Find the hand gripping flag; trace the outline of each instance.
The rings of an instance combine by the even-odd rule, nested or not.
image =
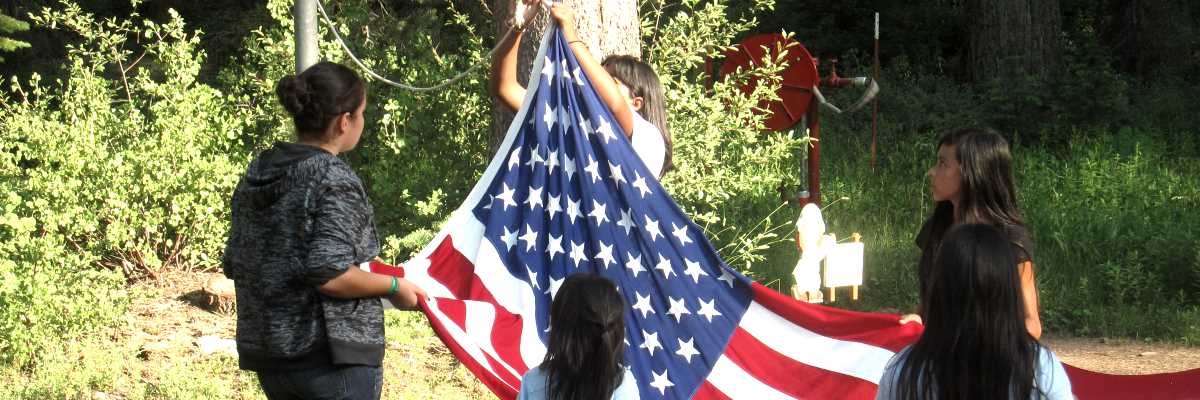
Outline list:
[[[917,324],[901,326],[894,315],[859,313],[800,303],[750,280],[724,264],[701,230],[680,210],[640,160],[606,106],[602,103],[556,27],[544,37],[532,70],[526,97],[498,152],[473,190],[430,244],[401,269],[380,264],[370,266],[376,272],[405,276],[431,295],[422,306],[437,334],[465,366],[502,399],[514,399],[524,372],[540,363],[547,350],[549,303],[568,274],[594,272],[615,282],[627,303],[625,357],[643,399],[703,399],[752,398],[756,400],[809,398],[830,399],[872,398],[888,359],[920,334]]]

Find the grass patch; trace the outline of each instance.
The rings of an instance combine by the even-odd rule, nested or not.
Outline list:
[[[1155,135],[1126,130],[1113,135],[1075,133],[1066,150],[1054,153],[1018,142],[1013,146],[1019,204],[1034,235],[1037,248],[1035,259],[1041,296],[1042,317],[1049,332],[1094,336],[1127,336],[1200,344],[1200,215],[1193,211],[1200,208],[1200,157],[1172,145],[1171,135]],[[914,244],[915,234],[932,207],[925,174],[935,153],[936,133],[880,136],[878,169],[872,171],[868,165],[868,135],[842,126],[836,119],[826,120],[822,152],[824,213],[829,230],[843,238],[857,230],[867,243],[864,284],[860,302],[839,302],[836,306],[864,310],[902,312],[913,310],[917,301],[916,264],[920,254]],[[759,280],[786,293],[798,254],[789,240],[770,247],[766,261],[753,267]],[[799,209],[780,213],[796,219]]]

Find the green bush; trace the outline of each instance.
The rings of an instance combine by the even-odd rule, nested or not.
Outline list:
[[[705,82],[715,79],[702,72],[706,57],[720,57],[737,36],[754,28],[756,15],[769,11],[775,4],[770,1],[756,1],[741,15],[731,16],[726,1],[703,2],[688,0],[666,13],[663,1],[647,1],[642,10],[653,10],[643,14],[642,34],[647,44],[644,57],[654,66],[664,85],[671,133],[674,141],[674,169],[663,176],[663,185],[687,214],[705,230],[705,234],[727,262],[752,276],[761,274],[755,266],[765,261],[767,248],[790,236],[784,235],[790,215],[780,212],[778,186],[800,180],[809,136],[802,129],[783,132],[764,132],[763,116],[756,114],[760,101],[777,99],[775,92],[781,85],[778,75],[785,66],[786,49],[775,58],[763,60],[752,69],[716,79],[710,87]],[[753,93],[742,94],[740,86],[750,80],[758,82]]]
[[[137,19],[98,21],[70,2],[57,10],[46,10],[32,19],[41,26],[66,30],[80,37],[79,43],[69,46],[63,79],[47,85],[35,77],[24,84],[12,80],[13,98],[0,103],[5,112],[0,117],[0,194],[5,200],[0,207],[0,273],[3,277],[0,294],[0,361],[28,366],[45,347],[109,322],[123,310],[122,276],[133,279],[156,274],[166,268],[214,268],[227,231],[227,198],[249,158],[237,139],[250,120],[218,90],[195,82],[204,55],[197,49],[198,35],[186,32],[178,17],[162,25]],[[145,54],[134,62],[135,49]]]

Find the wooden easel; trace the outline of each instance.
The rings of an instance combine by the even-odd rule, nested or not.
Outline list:
[[[838,286],[825,286],[828,290],[828,299],[830,303],[836,301],[836,290]],[[859,285],[851,285],[851,300],[858,300],[859,296]],[[853,243],[861,243],[861,235],[856,232],[851,235]],[[822,273],[823,277],[828,275],[827,269],[830,268],[826,260]]]

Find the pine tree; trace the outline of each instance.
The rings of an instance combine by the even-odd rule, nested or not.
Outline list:
[[[29,43],[4,36],[11,33],[25,31],[29,29],[29,24],[4,14],[0,13],[0,52],[11,52],[18,49],[31,47]],[[0,56],[0,62],[4,61],[4,57]]]

